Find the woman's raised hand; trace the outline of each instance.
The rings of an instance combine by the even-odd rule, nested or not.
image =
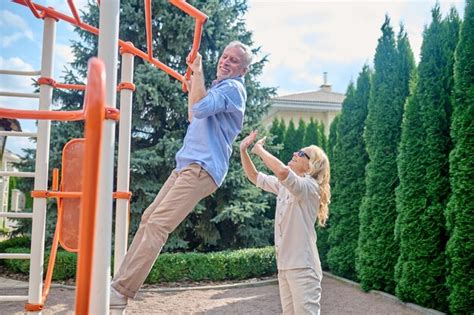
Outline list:
[[[245,138],[241,141],[240,146],[240,150],[245,150],[255,141],[258,131],[256,130],[254,130]]]
[[[253,153],[258,155],[261,150],[263,150],[263,146],[264,146],[266,140],[266,136],[257,141],[251,151]]]

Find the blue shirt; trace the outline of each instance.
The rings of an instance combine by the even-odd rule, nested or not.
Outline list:
[[[193,118],[187,130],[183,145],[176,155],[176,170],[179,171],[193,162],[202,166],[214,180],[217,186],[221,185],[227,173],[229,166],[229,160],[232,153],[232,144],[242,129],[247,96],[242,77],[235,77],[218,82],[209,89],[207,95],[192,107],[192,112]]]

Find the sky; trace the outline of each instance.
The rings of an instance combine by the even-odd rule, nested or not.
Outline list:
[[[328,82],[335,92],[344,93],[350,81],[355,81],[364,64],[372,65],[377,41],[381,34],[380,28],[387,14],[390,18],[394,31],[398,34],[400,23],[405,26],[416,61],[418,62],[424,27],[430,23],[432,10],[437,0],[367,0],[363,1],[315,0],[248,0],[249,9],[244,18],[248,30],[253,33],[254,46],[261,46],[261,52],[257,59],[268,55],[268,62],[259,78],[264,86],[276,87],[279,96],[295,93],[318,90],[323,81],[323,73],[327,72]],[[42,21],[35,18],[27,7],[4,0],[0,0],[0,69],[19,70],[39,70],[41,61]],[[70,41],[77,39],[72,27],[64,22],[58,22],[56,33],[55,79],[60,82],[65,65],[73,59]],[[33,92],[32,78],[0,75],[0,91]],[[0,107],[6,108],[29,109],[37,109],[37,100],[23,98],[19,99],[0,96]],[[33,147],[33,143],[25,138],[8,138],[7,149],[21,155],[21,147]],[[455,7],[462,18],[464,11],[464,1],[456,0],[438,0],[444,17],[451,7]],[[36,0],[39,4],[52,7],[71,16],[66,0]],[[24,131],[37,131],[33,121],[20,121]],[[85,6],[86,0],[75,0],[76,7],[80,9]],[[103,4],[113,0],[101,0]]]

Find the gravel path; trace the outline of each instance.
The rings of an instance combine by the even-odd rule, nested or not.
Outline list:
[[[135,300],[130,302],[126,314],[181,314],[185,313],[216,314],[281,314],[278,286],[274,283],[262,286],[210,289],[188,290],[169,292],[141,292]],[[412,308],[394,299],[374,293],[365,293],[355,286],[326,275],[322,283],[322,314],[375,314],[379,315],[388,314],[403,314],[410,315],[427,313]],[[72,314],[74,307],[74,291],[66,288],[53,288],[43,314]],[[0,302],[0,315],[22,314],[23,302]],[[0,295],[26,294],[26,289],[2,289],[0,284]]]

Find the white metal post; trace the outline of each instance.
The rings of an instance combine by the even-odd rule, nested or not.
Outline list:
[[[32,229],[31,252],[30,270],[29,291],[28,303],[33,304],[37,304],[41,303],[42,293],[42,289],[44,254],[45,226],[47,200],[44,198],[35,198],[33,202],[33,214]],[[50,121],[40,120],[38,124],[37,148],[36,153],[34,190],[47,190],[49,162],[50,130]],[[43,46],[41,68],[41,76],[51,78],[53,74],[54,57],[53,55],[55,43],[56,21],[51,18],[47,17],[44,19],[43,42]],[[40,89],[39,110],[50,110],[52,98],[52,87],[48,85],[41,85]]]
[[[128,89],[122,89],[120,93],[120,122],[119,135],[117,173],[117,191],[122,192],[129,192],[130,165],[131,139],[132,107],[132,101],[133,91]],[[129,201],[124,199],[116,199],[115,241],[114,260],[114,273],[116,275],[126,253],[128,240],[129,216],[128,211]],[[126,82],[133,83],[134,55],[129,53],[123,53],[121,67],[121,82]]]
[[[92,274],[91,302],[89,310],[91,314],[109,314],[110,287],[110,279],[111,271],[110,267],[111,249],[112,217],[112,201],[114,170],[115,125],[114,121],[107,120],[104,125],[100,164],[99,187],[99,197],[97,209],[95,231],[96,235],[95,239],[93,259]],[[115,107],[116,97],[117,73],[118,40],[119,26],[119,16],[120,0],[107,0],[101,2],[100,11],[98,53],[98,57],[104,62],[106,70],[106,100],[107,106]]]

